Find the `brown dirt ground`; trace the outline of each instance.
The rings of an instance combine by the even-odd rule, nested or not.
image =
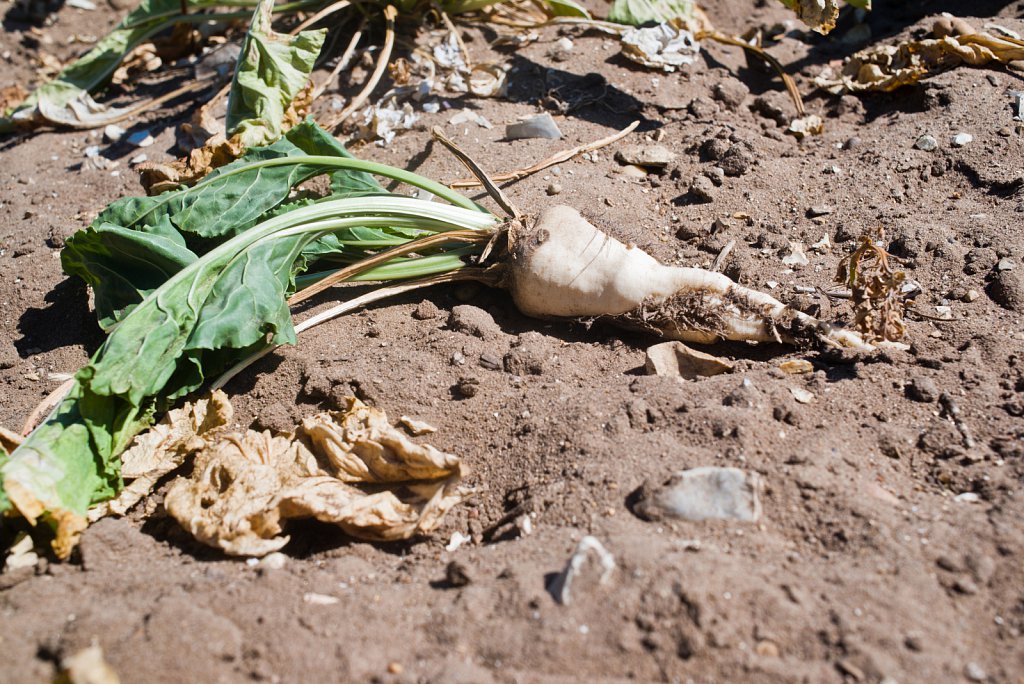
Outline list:
[[[948,299],[953,321],[912,320],[909,351],[865,357],[733,344],[708,349],[737,361],[737,372],[691,383],[642,375],[646,338],[596,326],[540,322],[519,316],[505,293],[473,287],[446,287],[365,311],[316,330],[230,386],[242,425],[281,426],[330,402],[311,398],[310,377],[349,387],[394,416],[410,414],[440,427],[432,442],[464,456],[483,495],[452,512],[438,535],[402,545],[354,544],[326,525],[296,525],[284,568],[268,571],[197,546],[162,515],[158,495],[127,519],[107,519],[86,531],[76,559],[0,578],[0,682],[49,682],[61,657],[97,641],[124,682],[266,681],[493,682],[625,681],[886,682],[1024,681],[1024,498],[1020,494],[1024,463],[1024,320],[989,284],[999,258],[1015,263],[1017,307],[1024,267],[1022,124],[1014,122],[1007,89],[1022,88],[1018,74],[1002,69],[957,69],[891,95],[808,98],[808,109],[826,118],[825,135],[799,143],[751,107],[759,95],[791,112],[774,78],[748,66],[739,50],[710,44],[695,67],[672,75],[641,70],[620,57],[613,39],[551,26],[519,53],[491,53],[488,30],[466,29],[473,57],[514,62],[507,101],[452,100],[480,111],[496,128],[447,125],[451,112],[423,116],[426,127],[356,153],[446,180],[464,175],[456,160],[436,149],[426,156],[429,125],[440,124],[487,169],[502,171],[606,135],[637,117],[644,123],[630,141],[657,134],[678,156],[666,174],[638,180],[621,177],[611,149],[507,187],[511,198],[529,211],[567,201],[623,240],[631,240],[666,262],[706,266],[729,239],[738,241],[726,272],[763,289],[838,320],[850,314],[844,303],[795,293],[794,286],[829,286],[839,259],[863,230],[882,224],[923,292],[916,307],[928,315]],[[89,132],[60,132],[9,142],[2,149],[0,215],[0,423],[18,428],[38,401],[85,361],[100,339],[82,286],[62,276],[57,255],[63,240],[119,195],[140,193],[127,146],[102,146],[119,172],[82,169],[83,149],[101,140]],[[735,465],[760,473],[766,482],[761,523],[650,523],[633,516],[630,496],[644,481],[700,465]],[[67,37],[105,32],[119,14],[107,5],[92,13],[65,7],[40,31],[10,21],[0,41],[4,70],[0,86],[33,82],[38,49],[66,58],[82,48]],[[570,606],[557,605],[544,587],[586,533],[600,538],[619,563],[611,585],[582,581]],[[798,31],[770,48],[809,93],[808,78],[852,48]],[[869,20],[876,41],[910,35],[931,24],[926,18],[958,2],[880,2]],[[691,180],[714,166],[700,147],[716,137],[748,157],[744,174],[726,178],[710,203],[694,203],[687,193]],[[558,118],[565,140],[503,142],[503,124],[540,110],[549,92],[580,106]],[[727,32],[788,17],[776,3],[715,0],[707,12]],[[935,400],[913,401],[905,386],[926,378],[956,399],[978,444],[969,449]],[[173,158],[173,126],[188,116],[187,102],[133,124],[160,132],[149,159]],[[481,338],[448,329],[448,312],[459,303],[479,308],[497,324]],[[836,247],[793,273],[780,264],[790,239],[814,244],[825,234]],[[975,15],[1023,32],[1022,2],[972,2]],[[520,376],[479,366],[480,356],[510,353],[533,358],[541,373]],[[481,537],[511,510],[532,510],[534,533]],[[472,582],[454,589],[443,582],[449,561],[461,563]],[[784,375],[779,362],[799,357],[815,364],[809,376]],[[734,91],[752,91],[733,107],[714,99],[715,85]],[[479,379],[479,392],[467,400],[452,389],[462,376]],[[441,311],[424,321],[410,315],[424,297]],[[476,539],[453,553],[443,548],[456,530]],[[576,45],[565,61],[551,51],[562,34]],[[924,132],[940,141],[934,153],[912,147]],[[334,605],[311,605],[307,592],[337,597]],[[813,404],[794,403],[793,387],[813,392]],[[958,131],[975,136],[964,149],[948,143]],[[809,219],[807,209],[824,203],[835,211]],[[978,494],[976,504],[953,500],[964,491]],[[564,190],[553,198],[544,191],[555,179]]]

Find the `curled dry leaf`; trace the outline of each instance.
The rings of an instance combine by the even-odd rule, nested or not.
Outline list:
[[[122,478],[132,481],[113,499],[89,509],[88,519],[93,522],[108,515],[123,515],[149,492],[160,478],[178,468],[193,454],[207,446],[232,419],[233,409],[226,394],[219,390],[204,399],[187,403],[181,408],[172,410],[155,426],[135,439],[132,445],[122,456]]]
[[[828,34],[835,26],[839,11],[838,0],[782,0],[783,4],[792,9],[803,22],[817,32],[823,35]]]
[[[652,27],[630,29],[623,34],[621,41],[623,55],[630,60],[650,68],[671,72],[681,65],[693,63],[700,51],[700,45],[689,23],[682,19],[673,19]]]
[[[828,69],[814,80],[816,85],[834,93],[872,91],[888,92],[959,65],[982,66],[993,62],[1006,63],[1024,58],[1024,41],[1005,36],[996,36],[983,32],[960,35],[943,35],[938,21],[935,30],[937,37],[921,40],[908,40],[895,45],[875,46],[859,52],[848,59],[839,75]]]
[[[416,443],[388,423],[386,413],[348,397],[346,410],[319,414],[305,419],[292,434],[275,436],[269,432],[220,435],[197,454],[192,477],[175,480],[164,499],[167,511],[200,541],[232,555],[261,556],[282,548],[290,539],[281,533],[288,519],[311,518],[336,524],[354,538],[383,541],[404,539],[436,529],[447,511],[472,493],[458,485],[462,470],[459,457]]]

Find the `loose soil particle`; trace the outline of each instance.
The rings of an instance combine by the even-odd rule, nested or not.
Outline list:
[[[523,318],[501,291],[454,287],[423,291],[317,329],[229,385],[241,427],[276,424],[321,410],[340,392],[437,426],[436,446],[462,456],[482,494],[451,513],[439,535],[412,543],[378,546],[353,542],[322,524],[295,525],[282,567],[248,565],[197,545],[162,513],[160,492],[125,519],[104,519],[84,534],[79,559],[0,578],[0,634],[6,635],[0,682],[50,681],[60,659],[96,642],[123,681],[377,681],[381,682],[740,681],[777,682],[910,681],[1016,683],[1024,673],[1022,439],[1024,328],[1020,315],[1020,268],[996,272],[998,260],[1024,256],[1019,175],[1024,156],[1005,93],[1020,84],[1006,71],[957,69],[894,95],[807,99],[808,110],[826,119],[825,134],[798,142],[780,132],[794,112],[778,81],[749,67],[740,49],[715,45],[685,75],[648,72],[622,62],[615,42],[599,34],[573,34],[572,60],[556,64],[549,55],[560,31],[553,26],[512,56],[488,52],[489,33],[464,30],[476,61],[514,60],[509,100],[473,100],[479,114],[498,124],[552,108],[565,139],[504,140],[504,128],[447,131],[486,170],[506,172],[643,119],[641,131],[613,147],[561,165],[563,193],[549,197],[544,173],[505,188],[515,204],[532,212],[567,200],[622,241],[635,243],[666,262],[707,267],[715,255],[674,236],[681,226],[705,227],[734,215],[727,237],[750,285],[790,297],[795,286],[829,288],[838,261],[863,229],[880,224],[905,240],[921,313],[949,305],[952,321],[912,320],[913,353],[891,352],[871,358],[734,344],[707,350],[736,362],[735,373],[691,381],[643,376],[644,348],[658,341],[593,325],[563,325]],[[142,192],[127,162],[138,150],[86,132],[43,132],[0,150],[0,293],[4,347],[0,354],[0,424],[18,429],[36,404],[85,361],[102,339],[87,308],[86,288],[60,274],[55,235],[66,237],[116,197]],[[640,484],[701,466],[742,468],[764,481],[761,521],[646,522],[630,509]],[[608,583],[575,586],[572,605],[557,606],[544,585],[588,533],[601,541],[619,564]],[[424,160],[429,128],[451,114],[423,114],[425,128],[355,152],[444,180],[465,175],[458,161],[437,151]],[[808,78],[847,48],[797,30],[768,47],[809,94]],[[46,49],[62,59],[82,48],[62,36],[100,34],[117,21],[116,12],[104,5],[89,13],[64,6],[41,31]],[[705,8],[720,30],[730,34],[792,18],[779,3],[713,0]],[[0,87],[32,83],[40,38],[12,19],[0,43],[10,54]],[[617,149],[655,141],[675,155],[661,181],[615,175]],[[891,42],[932,24],[914,7],[879,2],[867,19],[874,40]],[[173,158],[174,130],[192,111],[177,103],[167,119],[154,114],[124,124],[128,132],[152,131],[151,161]],[[794,274],[779,262],[789,242],[816,243],[824,233],[835,237],[832,251],[808,252],[809,264]],[[948,393],[974,438],[972,447],[940,403],[913,401],[906,385],[923,374],[919,396]],[[999,2],[997,16],[970,19],[1024,30],[1014,6]],[[102,170],[82,165],[85,147],[99,145],[119,166]],[[780,361],[813,360],[813,373],[786,376]],[[797,384],[816,398],[797,406],[788,388]],[[947,148],[954,135],[969,130],[974,139],[964,148]],[[933,152],[914,148],[925,132],[941,142]],[[811,220],[805,210],[824,204],[835,210]],[[948,294],[986,292],[968,305]],[[445,551],[456,531],[473,540]],[[306,595],[337,598],[330,606],[306,602]],[[831,315],[848,316],[847,303],[836,300]]]

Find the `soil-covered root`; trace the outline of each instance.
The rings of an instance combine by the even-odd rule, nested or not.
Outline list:
[[[780,342],[804,344],[818,342],[833,346],[868,349],[873,347],[854,331],[839,329],[793,309],[766,294],[739,285],[724,275],[702,269],[666,266],[635,246],[625,245],[596,228],[571,207],[558,205],[545,210],[533,221],[520,221],[510,229],[510,252],[505,283],[519,309],[527,315],[543,318],[605,318],[623,327],[644,329],[670,339],[708,344],[720,340]]]

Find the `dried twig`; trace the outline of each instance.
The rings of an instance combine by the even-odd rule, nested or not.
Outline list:
[[[753,53],[766,62],[779,74],[789,95],[793,101],[796,108],[798,117],[804,117],[806,113],[802,98],[794,80],[785,70],[781,63],[758,45],[748,43],[740,38],[726,35],[714,30],[698,31],[694,37],[698,40],[709,39],[724,44],[739,47]]]
[[[386,30],[385,39],[373,73],[363,88],[343,110],[336,116],[325,122],[324,127],[330,129],[335,129],[357,110],[364,105],[378,84],[386,71],[395,42],[395,20],[397,16],[397,9],[392,5],[387,5],[384,10],[384,14],[386,22]]]
[[[503,192],[469,155],[463,151],[452,141],[447,137],[439,127],[435,126],[432,130],[432,136],[458,158],[477,179],[479,184],[482,184],[494,201],[510,216],[514,218],[520,218],[522,214]]]
[[[489,177],[495,182],[503,183],[517,181],[550,167],[567,161],[581,154],[599,149],[614,143],[623,138],[637,128],[639,121],[635,121],[624,129],[611,136],[567,150],[558,153],[540,162],[529,167]],[[454,189],[476,187],[482,185],[479,180],[472,178],[456,179],[447,185]]]
[[[300,23],[289,32],[289,35],[295,35],[327,16],[346,8],[354,3],[350,0],[338,0],[340,1],[330,4]]]
[[[332,71],[319,85],[315,85],[313,90],[312,97],[313,101],[318,98],[334,80],[341,71],[347,68],[350,64],[356,48],[362,37],[366,24],[366,19],[364,18],[351,37],[347,46]]]

